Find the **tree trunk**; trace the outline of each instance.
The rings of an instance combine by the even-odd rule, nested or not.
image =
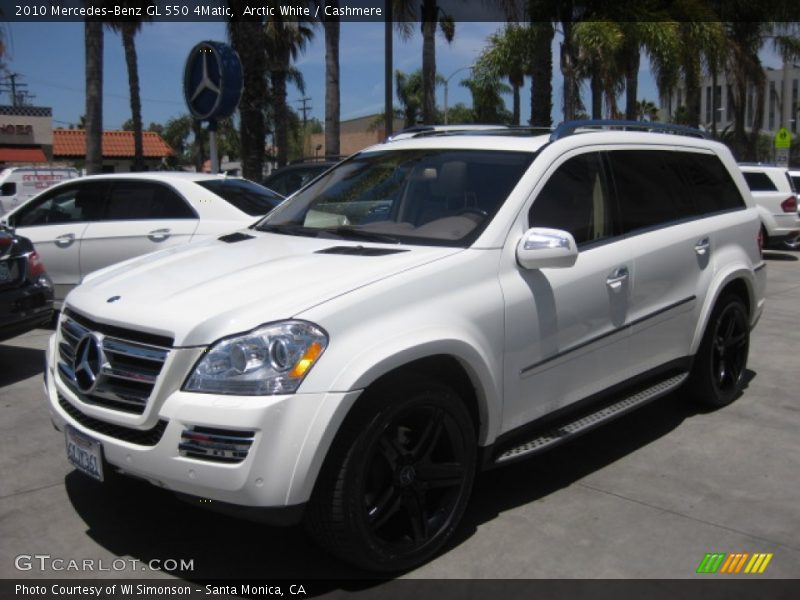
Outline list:
[[[264,110],[267,100],[266,57],[263,45],[263,25],[259,20],[231,21],[229,28],[232,45],[239,55],[242,62],[243,80],[242,96],[239,104],[241,157],[242,161],[242,176],[248,179],[259,182],[263,179],[264,150],[266,131]]]
[[[340,22],[338,17],[326,17],[324,23],[326,54],[325,62],[326,66],[325,109],[325,155],[330,156],[338,156],[340,152],[340,73],[339,58]],[[333,6],[339,6],[336,2],[328,3]]]
[[[288,110],[286,98],[287,94],[287,74],[289,63],[288,56],[281,58],[279,63],[281,66],[276,70],[272,72],[271,76],[274,98],[275,140],[277,148],[277,159],[278,167],[286,166],[288,159]]]
[[[512,81],[513,101],[513,107],[512,124],[516,126],[520,125],[520,84],[516,81]]]
[[[85,23],[85,38],[86,98],[86,161],[85,166],[87,174],[101,173],[103,160],[102,151],[102,90],[103,68],[103,22],[88,19]]]
[[[626,94],[625,117],[628,120],[636,120],[638,116],[637,100],[638,90],[638,75],[641,57],[639,49],[636,45],[629,44],[625,51],[625,82]]]
[[[595,73],[591,76],[590,80],[592,113],[592,119],[602,119],[602,109],[603,87],[600,76]]]
[[[561,45],[561,69],[563,77],[563,102],[564,120],[569,121],[574,120],[580,105],[579,90],[577,78],[577,62],[576,49],[572,39],[572,21],[563,21],[562,25],[564,33],[564,40]]]
[[[435,45],[435,35],[437,23],[437,15],[438,7],[435,0],[423,0],[422,7],[422,14],[423,20],[422,24],[423,42],[422,64],[423,80],[423,100],[422,113],[423,125],[435,125],[435,94],[436,72]]]
[[[552,48],[552,43],[554,36],[554,29],[549,22],[532,23],[531,27],[535,28],[534,45],[531,55],[537,58],[533,62],[531,74],[532,78],[531,93],[531,112],[530,125],[534,127],[543,127],[548,128],[552,126],[552,65],[553,61]]]
[[[143,152],[143,128],[141,110],[140,88],[139,83],[137,57],[135,42],[135,36],[138,23],[134,21],[125,21],[122,25],[121,32],[128,74],[130,101],[133,125],[134,141],[134,157],[132,171],[145,171]]]

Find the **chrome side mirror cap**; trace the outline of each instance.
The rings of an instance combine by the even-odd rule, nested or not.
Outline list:
[[[573,236],[568,231],[546,228],[531,228],[524,233],[517,246],[516,253],[517,261],[521,267],[528,270],[546,268],[566,268],[574,265],[578,256],[577,246]]]

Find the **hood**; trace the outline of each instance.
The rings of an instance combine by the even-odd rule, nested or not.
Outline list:
[[[303,237],[248,231],[167,250],[128,261],[90,275],[66,297],[65,306],[98,322],[173,337],[175,346],[207,345],[224,336],[246,331],[265,323],[291,318],[326,301],[399,273],[462,251],[462,248],[392,245]]]

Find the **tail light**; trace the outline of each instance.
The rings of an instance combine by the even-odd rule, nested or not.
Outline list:
[[[29,279],[34,279],[42,275],[46,272],[44,265],[36,251],[32,251],[28,256],[28,266],[27,271]]]
[[[785,200],[781,203],[781,207],[783,212],[790,213],[797,211],[797,199],[795,196],[791,196]]]

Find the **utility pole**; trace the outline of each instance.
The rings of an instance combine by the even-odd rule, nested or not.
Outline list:
[[[303,117],[303,158],[306,154],[307,124],[307,114],[313,108],[307,104],[311,101],[311,97],[303,97],[295,101],[302,104],[299,110],[302,111]]]
[[[28,86],[24,83],[18,83],[17,80],[21,75],[17,73],[9,72],[6,77],[6,82],[0,85],[0,91],[10,93],[12,106],[16,107],[25,105],[27,99],[34,97],[25,90]]]

